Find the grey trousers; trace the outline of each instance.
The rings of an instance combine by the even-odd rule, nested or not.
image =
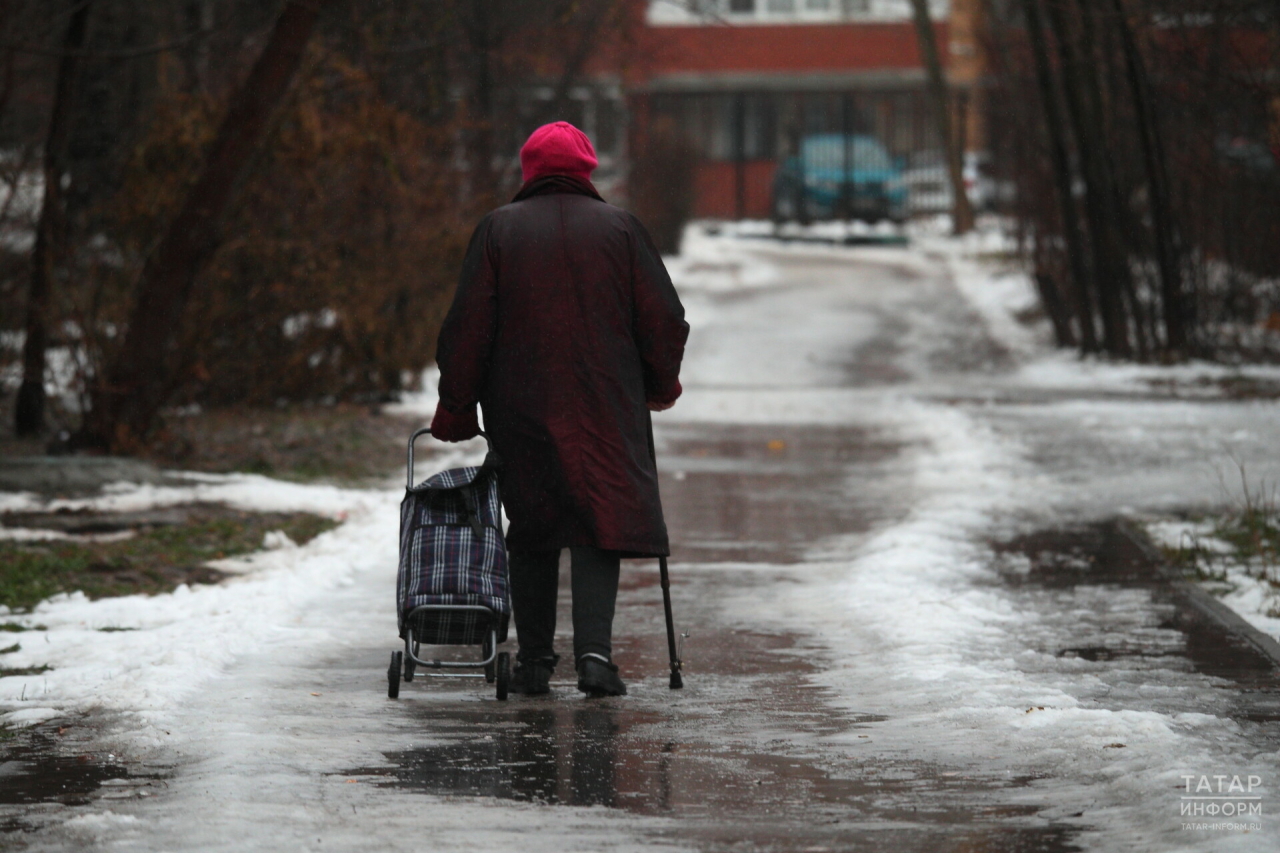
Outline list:
[[[513,614],[519,641],[518,661],[553,657],[559,577],[559,550],[510,552],[509,565]],[[573,634],[575,661],[589,652],[611,659],[611,638],[619,578],[620,565],[618,553],[590,547],[571,547],[571,579]]]

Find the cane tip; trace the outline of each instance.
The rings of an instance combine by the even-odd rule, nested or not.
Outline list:
[[[683,685],[681,674],[677,671],[673,671],[671,674],[670,683],[670,689],[674,690],[678,689],[682,689]]]

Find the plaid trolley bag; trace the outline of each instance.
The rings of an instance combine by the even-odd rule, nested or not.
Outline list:
[[[399,633],[405,650],[394,652],[388,672],[388,696],[398,698],[401,673],[405,681],[412,681],[416,667],[439,669],[483,668],[486,681],[496,684],[498,700],[506,699],[510,678],[510,655],[497,652],[497,645],[506,640],[510,611],[506,548],[502,528],[496,457],[491,448],[482,466],[445,470],[413,486],[413,442],[431,429],[417,429],[408,442],[407,491],[401,506],[397,603]],[[419,657],[420,645],[482,645],[482,661],[425,660]]]

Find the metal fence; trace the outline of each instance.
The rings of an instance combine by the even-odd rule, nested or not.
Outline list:
[[[815,220],[829,219],[900,220],[909,216],[950,210],[952,198],[941,147],[927,113],[925,93],[917,89],[874,91],[670,93],[652,96],[651,115],[668,118],[685,133],[700,158],[695,171],[694,215],[703,218],[761,218]],[[960,93],[955,108],[963,112],[968,100]]]

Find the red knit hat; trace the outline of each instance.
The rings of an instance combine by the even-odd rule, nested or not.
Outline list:
[[[523,181],[527,182],[546,175],[562,174],[589,180],[591,173],[599,163],[593,146],[586,134],[568,122],[558,121],[538,128],[530,136],[520,151]]]

